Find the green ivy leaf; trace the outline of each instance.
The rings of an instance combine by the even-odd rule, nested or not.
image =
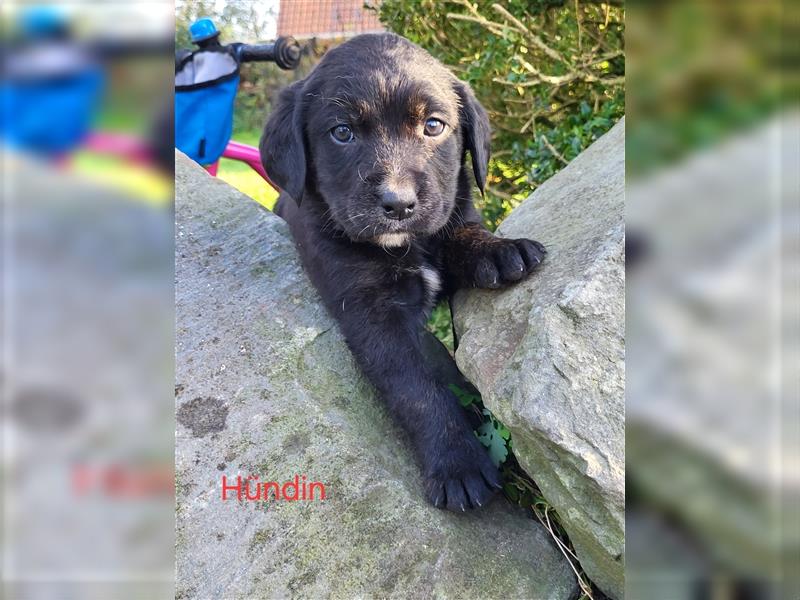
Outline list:
[[[484,446],[488,449],[490,457],[497,468],[505,461],[508,455],[508,451],[505,441],[498,430],[493,420],[488,420],[479,427],[476,432],[478,438]]]
[[[457,397],[462,407],[467,407],[473,404],[480,402],[481,399],[479,395],[472,394],[462,389],[458,386],[454,384],[449,384],[448,387],[453,394]]]

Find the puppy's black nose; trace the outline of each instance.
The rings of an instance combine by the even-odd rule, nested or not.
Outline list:
[[[384,191],[381,196],[381,207],[386,217],[391,219],[402,220],[411,217],[414,211],[416,198],[413,194],[402,193],[398,193],[394,191]]]

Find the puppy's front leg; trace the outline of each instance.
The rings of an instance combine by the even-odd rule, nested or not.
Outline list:
[[[421,307],[405,303],[390,295],[362,293],[349,293],[341,299],[335,312],[350,348],[368,379],[376,386],[397,422],[408,432],[422,464],[426,497],[437,507],[460,511],[485,505],[501,484],[499,473],[473,432],[465,412],[444,382],[437,381],[425,363],[420,344],[424,313]]]
[[[512,284],[526,277],[542,262],[546,253],[544,246],[539,242],[527,239],[509,239],[496,237],[481,224],[476,222],[468,222],[454,228],[452,234],[444,243],[445,265],[451,288],[475,287],[495,289]]]

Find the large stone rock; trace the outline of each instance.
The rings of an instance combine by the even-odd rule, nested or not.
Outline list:
[[[501,224],[497,232],[504,237],[529,237],[545,243],[550,253],[539,271],[526,281],[501,292],[476,290],[458,294],[454,303],[454,319],[459,341],[456,357],[459,367],[481,392],[485,403],[512,431],[515,454],[559,514],[587,574],[604,591],[615,599],[623,595],[624,541],[624,125],[622,121],[556,175],[539,188]]]
[[[431,508],[423,499],[419,474],[407,443],[357,369],[333,321],[328,317],[301,269],[285,224],[242,194],[208,175],[182,155],[176,156],[176,234],[177,378],[176,382],[177,590],[178,598],[337,598],[420,597],[568,599],[576,592],[576,582],[565,560],[538,523],[498,498],[487,510],[456,515]],[[326,484],[327,500],[308,502],[252,502],[221,499],[221,478],[252,475],[282,483],[298,475]]]

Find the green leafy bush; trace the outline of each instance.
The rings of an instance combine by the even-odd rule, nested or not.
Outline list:
[[[493,152],[486,196],[478,202],[487,225],[492,229],[522,200],[612,126],[624,114],[624,10],[620,3],[554,0],[512,0],[500,3],[483,0],[382,0],[378,6],[368,3],[367,7],[377,11],[382,22],[391,30],[420,45],[451,68],[458,77],[470,83],[477,96],[489,113],[493,128]]]
[[[786,40],[797,39],[797,19],[787,19],[782,2],[694,2],[683,0],[678,2],[631,5],[631,24],[627,37],[628,50],[633,59],[628,74],[628,109],[631,119],[626,131],[626,173],[629,179],[650,174],[661,167],[678,161],[693,151],[719,143],[733,133],[761,122],[777,111],[796,105],[800,92],[800,77],[787,53],[792,53]]]
[[[428,330],[436,336],[448,349],[451,353],[455,351],[452,317],[448,300],[442,300],[433,310],[427,324]]]

